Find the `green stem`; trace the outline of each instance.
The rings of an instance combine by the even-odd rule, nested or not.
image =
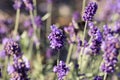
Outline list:
[[[9,79],[8,78],[6,73],[7,71],[8,59],[8,58],[7,56],[4,64],[4,68],[3,77],[1,77],[5,80]]]
[[[84,43],[86,33],[87,25],[88,21],[86,21],[85,24],[83,35],[83,45]]]
[[[59,60],[60,54],[60,50],[58,50],[57,61],[57,65],[59,64],[60,58]]]
[[[70,45],[67,57],[66,62],[67,65],[69,63],[72,52],[73,44],[70,44]]]
[[[17,34],[19,23],[20,11],[19,7],[16,12],[16,18],[14,30],[14,36],[18,35]]]
[[[38,15],[37,14],[37,1],[35,0],[33,0],[34,10],[34,16]]]
[[[106,80],[107,78],[107,73],[105,73],[104,78],[103,80]]]
[[[29,58],[30,60],[32,56],[33,44],[32,38],[30,41],[29,50]]]
[[[52,10],[52,2],[50,3],[48,3],[47,8],[47,10],[50,15],[47,20],[46,23],[46,35],[50,34],[49,33],[49,30],[51,29],[49,29],[51,25],[51,21],[52,17],[51,18]]]
[[[87,0],[83,0],[82,7],[82,15],[83,15],[85,7],[86,1]]]
[[[32,10],[30,10],[30,15],[33,27],[34,31],[34,35],[36,35],[36,29],[37,27],[34,21],[34,18]]]

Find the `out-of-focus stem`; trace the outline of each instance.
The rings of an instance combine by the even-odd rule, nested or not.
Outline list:
[[[50,31],[49,27],[51,26],[51,20],[52,8],[52,2],[48,2],[47,5],[48,3],[47,10],[50,15],[47,20],[46,25],[46,37],[49,33],[49,29]]]
[[[19,7],[16,12],[16,19],[15,24],[14,31],[13,35],[14,34],[15,37],[17,34],[19,23],[20,11]]]
[[[87,0],[83,0],[82,7],[82,13],[81,14],[83,15],[85,7],[86,1]]]
[[[31,38],[29,48],[28,54],[29,52],[29,59],[31,59],[32,55],[33,46],[33,42]]]
[[[86,33],[87,25],[88,21],[86,21],[85,24],[83,35],[83,45],[84,43]]]
[[[7,57],[4,63],[4,70],[3,74],[2,79],[7,80],[8,78],[6,73],[7,71],[8,61],[8,57]]]
[[[67,59],[66,60],[66,64],[68,64],[70,60],[72,52],[73,44],[70,44],[70,46],[68,52]]]
[[[58,50],[57,59],[57,65],[59,64],[60,58],[59,60],[60,54],[60,50]]]
[[[104,79],[102,80],[106,80],[107,78],[107,73],[104,74]]]
[[[78,58],[80,61],[79,65],[82,65],[82,59],[84,51],[84,44],[85,36],[87,25],[87,21],[86,21],[83,34],[83,49],[81,49],[79,56],[79,58]]]
[[[34,31],[34,35],[36,35],[36,29],[37,27],[34,21],[34,18],[32,10],[30,10],[30,15],[33,27]]]
[[[37,14],[37,1],[35,0],[33,0],[34,10],[34,16],[38,15]]]

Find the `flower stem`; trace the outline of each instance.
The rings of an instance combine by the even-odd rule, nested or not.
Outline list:
[[[88,21],[86,21],[85,24],[83,35],[83,45],[84,43],[86,33],[87,25]]]
[[[60,50],[58,50],[57,61],[57,65],[59,64],[60,58],[59,60],[60,54]]]
[[[19,7],[16,12],[16,18],[14,30],[14,36],[18,35],[17,34],[19,23],[20,11]]]
[[[34,35],[36,35],[36,27],[37,27],[34,21],[34,16],[32,10],[30,10],[30,15],[33,27],[34,31]]]
[[[37,1],[35,0],[33,0],[34,8],[34,16],[38,15],[37,14]]]
[[[87,0],[83,0],[82,7],[82,13],[81,14],[83,15],[85,7],[86,1]]]
[[[71,55],[73,46],[73,44],[70,44],[70,45],[67,57],[66,62],[66,64],[68,64],[70,60]]]
[[[47,7],[47,12],[49,15],[48,19],[47,17],[46,26],[46,37],[49,33],[50,28],[49,30],[49,28],[51,24],[52,14],[51,16],[52,12],[52,2],[48,3],[46,4],[48,4]]]
[[[107,78],[107,73],[104,74],[104,79],[102,80],[106,80]]]

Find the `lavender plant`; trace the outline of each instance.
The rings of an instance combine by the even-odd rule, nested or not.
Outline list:
[[[120,12],[119,7],[120,1],[118,0],[74,0],[64,1],[64,3],[69,3],[70,6],[67,5],[61,9],[62,0],[40,0],[42,1],[36,0],[12,0],[14,1],[9,3],[16,12],[14,18],[14,14],[10,14],[9,16],[1,16],[2,9],[0,12],[0,80],[120,80],[119,72],[120,74],[120,61],[119,63],[120,57],[119,53],[120,47],[120,19],[119,21],[120,16]],[[76,3],[76,4],[71,6],[71,3]],[[6,9],[2,10],[6,12]],[[11,17],[12,16],[10,19],[7,17]],[[1,10],[1,5],[0,8]]]

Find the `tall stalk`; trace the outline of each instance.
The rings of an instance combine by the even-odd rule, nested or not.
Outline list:
[[[16,12],[16,18],[14,30],[14,36],[16,36],[18,31],[19,22],[20,14],[20,9],[18,8]]]

